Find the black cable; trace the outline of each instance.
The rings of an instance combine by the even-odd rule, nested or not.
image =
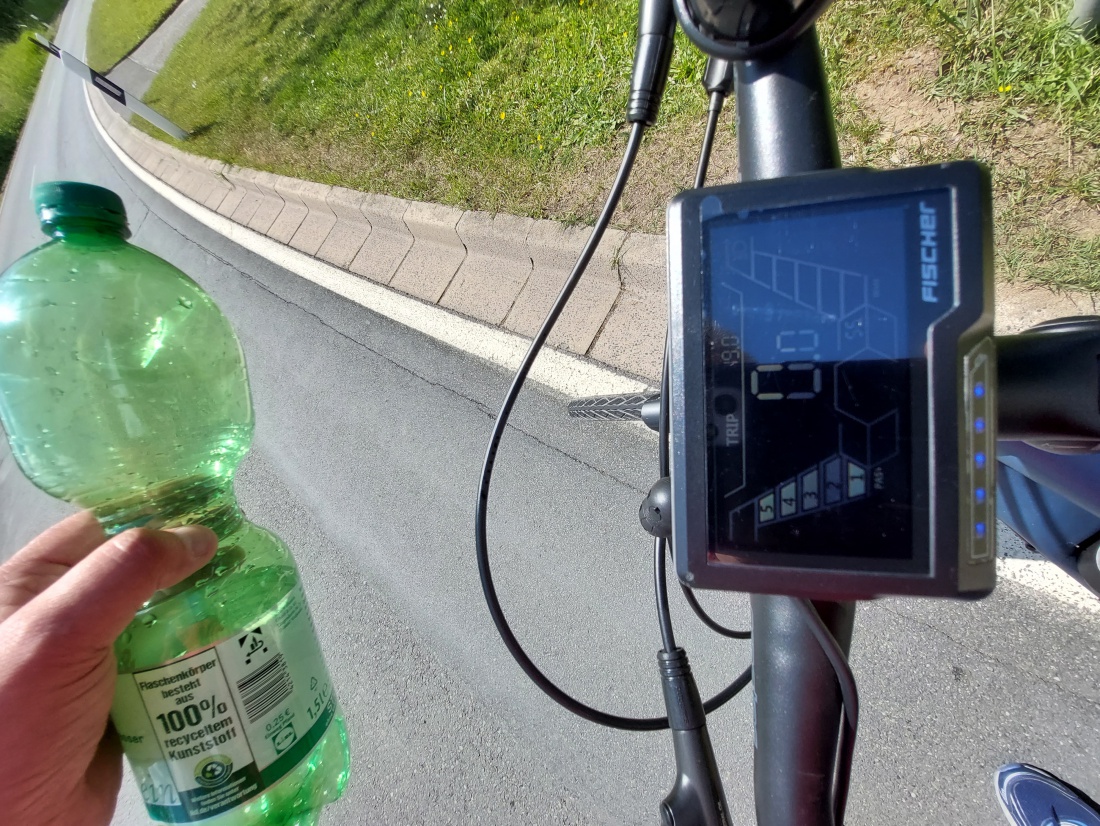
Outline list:
[[[735,696],[748,685],[752,678],[752,668],[750,664],[728,687],[705,703],[703,708],[708,715],[719,708]]]
[[[658,618],[664,652],[671,654],[677,650],[671,620],[668,598],[668,593],[665,569],[666,549],[666,543],[665,539],[654,537],[654,581]]]
[[[546,319],[536,334],[507,392],[493,428],[482,469],[475,508],[475,544],[479,573],[484,596],[494,623],[510,653],[528,677],[545,693],[565,708],[583,718],[610,727],[631,730],[659,730],[667,726],[667,718],[628,718],[610,714],[594,709],[568,695],[546,677],[526,654],[508,625],[498,598],[489,565],[487,539],[487,514],[488,496],[492,473],[503,434],[517,398],[535,359],[587,266],[609,224],[637,155],[645,127],[634,123],[620,167],[607,200],[590,237]]]
[[[654,565],[655,587],[658,605],[658,614],[661,626],[663,644],[665,652],[672,653],[676,647],[671,625],[665,574],[665,540],[655,538],[654,557]],[[705,714],[709,714],[720,708],[747,686],[751,680],[752,670],[751,664],[727,687],[703,704]],[[720,632],[726,631],[715,623]]]
[[[751,638],[751,631],[739,631],[730,629],[720,624],[708,614],[698,601],[691,589],[681,583],[681,589],[686,600],[701,622],[713,631],[723,636],[733,639],[747,640]]]
[[[841,732],[834,795],[834,822],[839,826],[843,824],[849,790],[859,714],[858,688],[845,653],[810,601],[795,599],[809,626],[835,671],[842,697],[845,725]]]
[[[658,615],[661,622],[662,638],[665,651],[671,653],[676,647],[671,626],[665,573],[665,540],[655,538],[654,559],[654,570],[658,607]],[[728,686],[704,704],[704,712],[708,714],[718,709],[744,689],[751,680],[752,670],[751,665]],[[749,633],[747,632],[730,632],[714,622],[715,629],[722,633]],[[685,593],[690,594],[689,599],[695,599],[686,588]],[[704,611],[701,615],[709,620]]]
[[[718,122],[725,100],[725,95],[720,92],[712,92],[710,99],[710,105],[708,109],[708,120],[704,136],[704,143],[700,155],[694,187],[699,188],[703,187],[709,167],[709,163]]]
[[[653,731],[668,728],[668,717],[648,718],[631,718],[611,714],[594,709],[567,694],[542,673],[524,651],[508,624],[498,597],[490,569],[487,540],[487,514],[490,483],[501,440],[517,398],[534,361],[586,268],[609,223],[623,191],[639,149],[644,129],[643,124],[633,124],[622,162],[608,198],[590,237],[542,326],[536,334],[508,390],[492,430],[481,474],[475,506],[475,550],[483,593],[494,624],[510,654],[532,682],[559,705],[585,719],[608,727],[636,731]],[[746,680],[743,673],[729,686],[703,705],[708,714],[718,709],[744,687]]]

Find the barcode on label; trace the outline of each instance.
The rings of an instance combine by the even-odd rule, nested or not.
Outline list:
[[[253,723],[270,711],[277,705],[289,697],[293,689],[293,683],[282,654],[278,654],[265,665],[236,684],[249,721]]]

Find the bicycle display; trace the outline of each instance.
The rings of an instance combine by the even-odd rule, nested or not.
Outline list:
[[[677,572],[688,586],[837,598],[899,593],[982,595],[994,586],[994,385],[992,344],[991,263],[983,256],[992,234],[988,174],[974,162],[887,172],[849,170],[692,191],[676,198],[669,211],[672,382],[672,508]]]

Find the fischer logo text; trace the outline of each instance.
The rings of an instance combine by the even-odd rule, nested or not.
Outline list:
[[[938,218],[936,209],[921,201],[919,207],[921,277],[921,294],[923,302],[938,303],[937,290],[939,279],[939,270],[937,237],[938,233],[937,228]]]

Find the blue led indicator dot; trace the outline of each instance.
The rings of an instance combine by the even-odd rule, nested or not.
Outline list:
[[[975,385],[973,393],[976,398],[980,398],[984,397],[985,391],[984,387],[984,383],[979,382]]]
[[[984,488],[978,488],[975,492],[975,496],[978,503],[984,503],[986,497],[986,493]]]
[[[984,468],[985,463],[986,459],[984,452],[979,452],[975,454],[975,463],[978,468]]]
[[[985,537],[986,530],[986,526],[984,522],[980,522],[975,525],[976,532],[976,536],[980,539]]]
[[[979,433],[983,433],[985,429],[985,423],[984,418],[979,417],[975,421],[974,426],[975,430]]]

